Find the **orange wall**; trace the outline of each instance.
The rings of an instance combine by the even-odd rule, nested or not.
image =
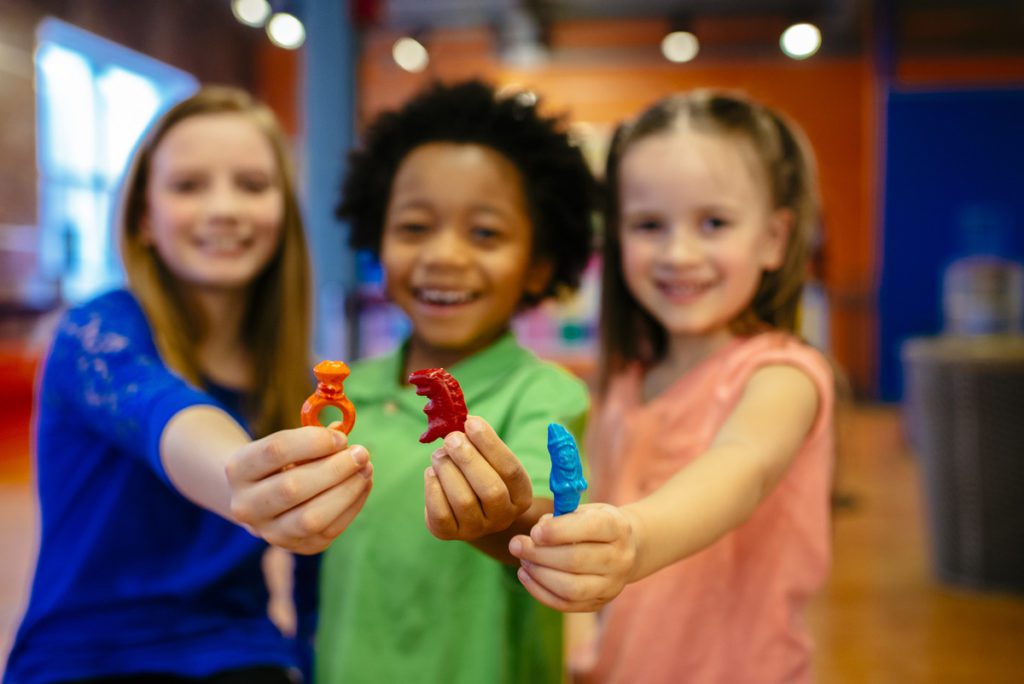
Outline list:
[[[872,90],[865,85],[870,82],[870,72],[860,58],[820,59],[798,62],[782,58],[757,61],[723,61],[673,65],[662,58],[657,47],[664,30],[663,22],[639,21],[631,22],[580,22],[560,25],[551,39],[561,56],[541,68],[527,70],[504,67],[493,54],[491,34],[484,30],[463,30],[436,36],[428,45],[432,61],[427,72],[415,75],[402,72],[391,59],[390,48],[396,34],[368,34],[360,66],[360,120],[366,120],[382,109],[397,106],[430,80],[482,76],[502,85],[515,84],[538,91],[551,111],[567,111],[574,122],[613,124],[636,113],[659,98],[684,89],[709,86],[738,89],[790,115],[804,127],[818,155],[825,221],[825,282],[832,296],[833,353],[861,391],[869,389],[872,381],[874,333],[870,313],[874,276],[873,190],[868,185],[875,164]]]
[[[756,60],[699,60],[687,65],[672,65],[662,58],[657,47],[666,26],[660,20],[611,21],[565,22],[553,26],[551,40],[556,58],[535,69],[510,69],[496,57],[492,32],[482,28],[435,31],[427,45],[431,56],[430,67],[422,74],[406,74],[391,59],[391,46],[398,34],[374,29],[364,33],[358,73],[358,121],[364,122],[383,109],[396,107],[430,81],[480,76],[501,85],[516,85],[536,90],[550,111],[568,113],[571,121],[610,126],[671,92],[705,86],[739,89],[791,116],[805,128],[818,157],[824,212],[824,278],[831,302],[832,353],[849,374],[857,393],[871,395],[875,376],[875,330],[874,311],[881,163],[878,126],[881,88],[871,55],[834,58],[817,57],[801,63],[779,57]],[[895,77],[901,85],[931,87],[940,85],[1024,83],[1024,59],[918,59],[898,63]],[[263,94],[288,123],[296,125],[296,59],[273,48],[266,56],[266,84]]]

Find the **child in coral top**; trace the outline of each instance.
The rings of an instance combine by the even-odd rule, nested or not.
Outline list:
[[[602,340],[604,352],[598,409],[587,442],[594,484],[592,502],[570,515],[542,518],[529,534],[514,537],[509,550],[521,559],[520,580],[539,601],[562,611],[601,611],[593,640],[575,665],[582,680],[608,682],[790,682],[811,680],[811,646],[803,611],[826,575],[829,559],[829,499],[833,449],[833,380],[828,361],[794,335],[811,234],[819,220],[813,161],[797,130],[769,109],[742,98],[717,92],[698,91],[661,101],[618,132],[608,163],[610,194],[604,259]]]

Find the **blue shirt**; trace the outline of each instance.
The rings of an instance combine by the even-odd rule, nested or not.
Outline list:
[[[145,315],[129,292],[115,291],[69,311],[61,321],[43,370],[36,406],[36,471],[41,514],[41,542],[30,599],[8,660],[4,683],[27,684],[96,676],[157,672],[199,677],[227,669],[259,665],[293,666],[303,662],[298,642],[284,638],[267,617],[268,595],[260,563],[267,544],[231,523],[187,500],[171,485],[160,461],[159,442],[166,423],[182,409],[200,404],[220,406],[245,425],[239,410],[244,396],[221,387],[214,395],[199,391],[171,372],[160,359]],[[297,562],[298,590],[309,590],[311,559]],[[305,594],[303,610],[315,604],[315,594]],[[310,628],[309,614],[303,612],[302,627]]]

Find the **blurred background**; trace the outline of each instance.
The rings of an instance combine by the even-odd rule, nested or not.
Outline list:
[[[842,418],[836,488],[835,557],[833,575],[810,617],[818,642],[818,678],[837,682],[1024,681],[1024,257],[1024,3],[1019,0],[187,0],[0,0],[0,599],[0,664],[22,607],[36,541],[29,438],[33,380],[55,312],[123,282],[109,223],[125,161],[154,115],[204,82],[247,87],[276,111],[292,140],[313,250],[317,291],[317,356],[350,359],[387,350],[405,334],[405,321],[382,297],[379,268],[368,255],[349,253],[333,211],[347,151],[376,112],[398,105],[431,80],[480,76],[567,119],[594,169],[600,170],[614,124],[671,92],[705,85],[743,90],[801,123],[817,153],[825,217],[804,306],[804,335],[829,353],[849,377],[852,399]],[[598,284],[593,263],[578,297],[543,307],[516,322],[523,343],[589,378],[593,367]]]

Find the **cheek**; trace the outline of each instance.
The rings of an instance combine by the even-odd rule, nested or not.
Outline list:
[[[273,229],[281,231],[285,215],[285,206],[283,197],[279,194],[277,195],[268,197],[258,208],[259,222]]]
[[[401,281],[407,278],[411,269],[410,261],[402,248],[393,245],[385,238],[382,242],[379,260],[382,271],[385,292],[392,297],[399,291],[399,285]]]
[[[630,241],[626,240],[621,243],[621,266],[624,280],[631,290],[635,289],[635,285],[642,276],[646,272],[650,259],[646,249]]]

